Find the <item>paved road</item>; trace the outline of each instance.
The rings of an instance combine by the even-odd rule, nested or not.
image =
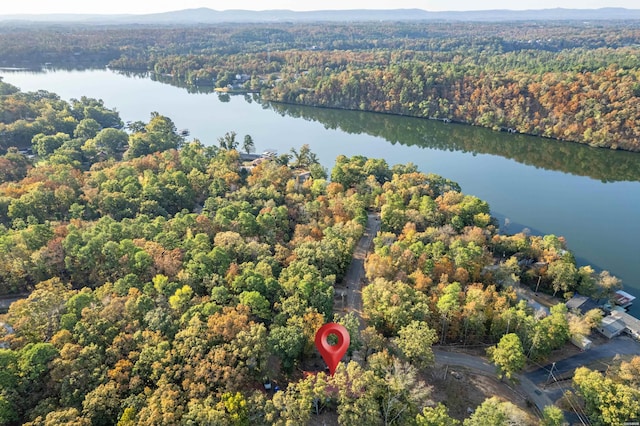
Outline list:
[[[341,284],[337,290],[344,295],[345,308],[347,312],[354,312],[360,318],[361,329],[364,329],[365,325],[362,316],[362,285],[365,277],[364,268],[364,263],[374,238],[380,230],[380,219],[378,213],[369,213],[365,231],[354,251],[353,259],[345,275]]]
[[[482,357],[462,353],[445,351],[440,349],[434,348],[434,352],[436,363],[442,365],[462,366],[473,370],[473,372],[490,376],[495,376],[497,368]],[[524,396],[536,406],[541,411],[548,405],[554,404],[547,394],[539,389],[534,383],[525,376],[521,375],[516,375],[517,384],[514,390]]]
[[[592,363],[599,360],[612,360],[617,354],[624,355],[640,355],[640,343],[626,336],[619,336],[608,342],[560,361],[556,362],[554,366],[550,364],[525,374],[531,381],[538,384],[545,384],[549,378],[551,370],[553,366],[553,374],[557,377],[572,376],[574,370],[579,367]]]
[[[621,336],[605,344],[555,363],[553,370],[556,377],[571,376],[576,368],[600,360],[611,360],[618,354],[640,354],[640,344],[629,337]],[[517,383],[515,390],[526,397],[530,401],[541,411],[561,396],[570,383],[548,384],[552,363],[534,371],[524,374],[516,375]],[[436,364],[465,367],[471,369],[474,373],[495,376],[495,366],[482,357],[434,348]]]

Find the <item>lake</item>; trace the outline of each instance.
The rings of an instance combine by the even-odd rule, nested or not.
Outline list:
[[[192,138],[198,138],[205,144],[212,144],[227,131],[236,131],[241,140],[246,133],[252,136],[258,152],[269,149],[283,153],[307,143],[330,171],[337,154],[383,158],[390,164],[413,162],[423,172],[440,174],[459,183],[464,192],[486,200],[503,228],[508,217],[508,232],[517,232],[526,227],[536,234],[554,234],[565,237],[580,266],[589,263],[597,269],[605,269],[622,279],[626,290],[640,297],[640,154],[597,149],[570,143],[504,133],[468,126],[406,117],[275,104],[263,106],[248,96],[231,96],[223,101],[215,93],[198,93],[140,76],[127,76],[108,70],[27,72],[1,70],[0,77],[25,91],[46,90],[57,93],[65,100],[85,96],[102,99],[108,107],[116,107],[124,121],[148,120],[153,110],[171,118],[179,129],[189,129]],[[631,309],[633,314],[640,316],[640,301]]]

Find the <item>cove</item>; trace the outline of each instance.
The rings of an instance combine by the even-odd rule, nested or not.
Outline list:
[[[217,94],[190,91],[141,76],[127,76],[108,70],[26,72],[0,70],[3,79],[25,91],[46,90],[57,93],[65,100],[85,96],[102,99],[108,107],[116,107],[124,121],[148,120],[151,112],[156,111],[171,118],[179,129],[189,129],[192,138],[197,138],[206,144],[212,144],[227,131],[236,131],[240,137],[250,133],[259,152],[270,149],[283,153],[307,143],[329,170],[338,154],[383,158],[390,164],[413,162],[422,172],[439,174],[459,183],[464,192],[486,200],[504,229],[505,219],[509,219],[508,232],[517,232],[526,227],[536,234],[554,234],[565,237],[579,264],[590,264],[597,269],[605,269],[622,279],[626,290],[640,297],[640,154],[597,149],[580,145],[527,136],[495,132],[486,129],[405,117],[257,102],[253,97],[240,95],[220,98]],[[638,317],[640,305],[636,304],[631,312]]]

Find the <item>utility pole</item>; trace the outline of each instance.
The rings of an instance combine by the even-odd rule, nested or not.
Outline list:
[[[549,375],[547,380],[547,384],[548,384],[553,376],[553,371],[555,367],[556,363],[557,362],[553,362],[551,368],[549,372]],[[554,378],[555,380],[555,377]]]

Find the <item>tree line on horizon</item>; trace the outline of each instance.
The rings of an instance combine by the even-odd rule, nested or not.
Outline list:
[[[639,152],[638,97],[640,93],[640,66],[639,62],[640,29],[635,22],[604,22],[588,24],[577,22],[524,22],[516,26],[506,23],[429,23],[277,24],[229,24],[178,27],[166,26],[144,28],[71,26],[69,31],[43,26],[4,25],[0,30],[0,48],[4,53],[1,65],[53,63],[57,66],[105,66],[125,70],[152,71],[160,75],[169,75],[195,86],[209,85],[223,88],[235,84],[237,74],[249,75],[250,79],[241,82],[244,90],[262,91],[265,99],[299,104],[452,120],[495,129],[529,134],[608,148]]]

